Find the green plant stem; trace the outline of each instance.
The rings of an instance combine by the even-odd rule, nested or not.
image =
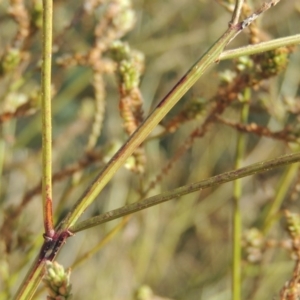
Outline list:
[[[27,274],[26,279],[17,292],[17,293],[14,299],[17,300],[27,300],[32,298],[44,274],[43,270],[45,264],[45,260],[41,261],[40,262],[38,257],[37,257],[33,265],[30,269]]]
[[[42,103],[41,107],[42,127],[42,165],[43,169],[42,176],[42,187],[43,209],[44,228],[46,236],[50,237],[54,234],[53,226],[52,203],[52,131],[51,108],[51,80],[52,48],[52,12],[53,14],[52,0],[43,0],[43,34],[42,57],[42,69],[41,92],[41,97]],[[35,292],[43,276],[43,271],[45,260],[41,260],[37,257],[19,289],[14,299],[23,300],[31,299]]]
[[[241,179],[239,179],[234,181],[233,188],[233,209],[232,226],[233,230],[232,239],[232,300],[241,300],[241,281],[242,283],[241,274],[241,245],[242,225],[242,221],[240,205],[240,201],[242,193],[242,188]],[[238,131],[237,138],[236,156],[235,169],[240,168],[242,164],[242,160],[244,156],[245,148],[245,135],[239,132]],[[247,123],[249,111],[249,105],[250,89],[246,88],[244,93],[243,106],[241,111],[241,115],[240,119],[241,123]]]
[[[224,48],[241,30],[241,26],[236,25],[228,28],[226,32],[222,36],[196,63],[183,77],[175,86],[158,105],[154,110],[122,147],[113,157],[93,183],[75,205],[71,212],[67,216],[61,224],[60,229],[67,229],[74,224],[86,209],[94,200],[116,172],[133,152],[145,139],[155,127],[164,117],[169,111],[181,98],[195,83],[212,64],[217,60]]]
[[[231,50],[224,51],[221,55],[220,54],[219,60],[224,60],[231,59],[246,55],[254,55],[263,52],[272,50],[277,48],[282,47],[300,44],[300,34],[296,34],[298,35],[293,35],[288,37],[280,38],[269,41],[243,47]]]
[[[244,1],[245,0],[236,0],[235,9],[234,7],[233,15],[231,20],[231,24],[237,24],[239,20],[241,13],[242,8]]]
[[[42,180],[43,214],[44,220],[45,235],[49,237],[53,235],[52,197],[52,136],[51,103],[51,84],[52,40],[52,13],[53,9],[52,4],[52,0],[43,0],[43,51],[42,55],[43,59],[42,68],[42,84],[41,82],[42,90],[42,141],[42,165],[43,169]]]
[[[167,201],[197,191],[210,187],[214,187],[224,183],[258,173],[265,172],[269,170],[300,161],[300,152],[294,154],[283,156],[270,160],[256,163],[246,167],[224,173],[198,182],[183,186],[173,190],[136,202],[108,212],[81,222],[70,227],[69,230],[73,233],[75,233],[98,225],[133,213]]]

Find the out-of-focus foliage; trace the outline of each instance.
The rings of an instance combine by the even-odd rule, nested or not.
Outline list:
[[[100,0],[54,1],[53,106],[54,201],[56,222],[61,219],[83,192],[102,167],[151,110],[196,60],[227,28],[232,7],[231,1],[181,0],[158,1]],[[299,119],[300,55],[297,48],[282,48],[267,53],[220,63],[202,78],[162,122],[147,141],[139,147],[123,169],[119,171],[94,204],[85,214],[84,218],[139,200],[141,196],[150,195],[209,177],[234,168],[237,133],[242,131],[246,137],[245,165],[299,149]],[[230,285],[232,184],[207,190],[148,209],[133,216],[119,232],[95,254],[83,260],[72,269],[72,299],[137,299],[144,287],[149,285],[147,299],[229,299]],[[0,2],[0,175],[0,299],[5,299],[14,293],[38,249],[42,238],[41,175],[40,77],[41,43],[41,0]],[[243,299],[263,299],[277,297],[285,282],[291,278],[295,256],[295,236],[286,234],[286,223],[291,229],[291,214],[285,222],[283,208],[299,214],[299,169],[294,166],[244,179],[241,203],[243,219]],[[298,33],[300,27],[299,6],[295,1],[284,1],[265,14],[229,47],[234,47]],[[78,234],[65,245],[57,260],[66,268],[71,266],[106,237],[120,221],[114,221]],[[240,123],[239,116],[244,101],[249,102],[249,119],[247,124]],[[242,10],[245,17],[262,1],[253,1]],[[41,290],[38,297],[45,298],[45,291]],[[278,207],[274,213],[274,200]]]

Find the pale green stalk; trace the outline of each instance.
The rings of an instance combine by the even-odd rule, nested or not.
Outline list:
[[[224,51],[221,55],[220,54],[219,60],[224,60],[236,58],[241,56],[250,55],[254,55],[259,53],[268,51],[276,49],[276,48],[288,46],[300,44],[300,34],[296,34],[298,35],[293,35],[288,37],[280,38],[260,43],[254,45],[250,45],[243,47],[231,50]]]
[[[241,220],[240,205],[239,201],[241,196],[241,179],[234,181],[233,204],[233,211],[232,224],[233,228],[232,241],[233,246],[232,255],[232,300],[240,300],[241,292],[241,246],[240,242],[241,236]],[[238,133],[236,160],[235,168],[238,169],[241,165],[241,163],[244,151],[244,136],[240,133]],[[236,2],[232,18],[231,23],[234,24],[238,23],[241,13],[242,8],[244,1],[242,0],[236,0]],[[249,107],[245,104],[244,104],[241,115],[241,119],[247,116],[246,107]]]
[[[268,171],[278,167],[294,163],[300,161],[300,153],[294,153],[296,154],[287,155],[267,161],[259,162],[246,167],[231,171],[194,183],[183,186],[167,192],[127,205],[81,222],[69,228],[72,233],[75,233],[95,226],[133,213],[167,201],[197,191],[210,187],[214,187],[224,183],[228,182],[254,174]]]
[[[13,299],[18,300],[28,300],[32,298],[39,284],[42,279],[44,274],[43,269],[44,271],[45,260],[41,261],[37,261],[40,259],[37,257],[31,268],[29,270],[25,279],[25,280],[20,287],[16,295]]]
[[[234,181],[233,188],[233,207],[232,226],[233,230],[232,237],[232,288],[232,300],[241,300],[241,281],[242,283],[241,274],[241,245],[242,225],[242,221],[240,205],[240,201],[242,194],[242,186],[241,179],[239,179]],[[241,167],[244,155],[245,149],[245,135],[238,131],[237,136],[236,157],[235,166],[235,170]],[[248,87],[244,93],[243,106],[241,112],[240,123],[246,123],[248,118],[249,108],[249,103],[250,91]]]
[[[42,105],[41,109],[42,119],[42,166],[43,170],[42,175],[42,187],[43,209],[43,213],[45,234],[50,237],[53,233],[52,204],[52,131],[51,108],[51,80],[52,46],[52,13],[53,9],[52,4],[52,0],[43,0],[43,50],[42,56],[43,60],[42,67]]]
[[[239,20],[241,13],[242,8],[244,1],[245,0],[236,0],[236,2],[232,17],[231,22],[231,24],[236,24],[240,21]]]
[[[43,215],[45,235],[50,237],[53,233],[52,199],[52,131],[51,108],[51,84],[52,40],[52,15],[53,11],[52,0],[43,0],[43,24],[42,71],[41,94],[42,104],[41,108],[42,122],[42,166],[43,170],[42,175],[42,187],[43,209]],[[43,276],[43,270],[45,261],[40,261],[38,256],[29,271],[24,281],[20,287],[14,299],[23,300],[31,299],[35,292]]]

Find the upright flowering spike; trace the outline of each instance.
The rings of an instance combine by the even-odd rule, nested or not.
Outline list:
[[[46,263],[45,269],[46,267],[46,272],[45,276],[43,280],[46,285],[48,289],[49,295],[47,296],[47,300],[70,300],[72,296],[71,294],[71,290],[72,286],[70,283],[70,269],[66,272],[62,266],[56,262],[52,262],[48,261]]]
[[[113,58],[117,64],[116,72],[118,77],[118,81],[120,98],[119,104],[120,114],[123,120],[123,124],[126,132],[130,137],[143,120],[143,101],[141,93],[139,89],[140,79],[144,65],[144,58],[141,52],[131,50],[128,44],[116,40],[111,47],[111,53]],[[130,160],[127,162],[126,167],[135,172],[140,173],[144,173],[145,157],[143,148],[141,146],[133,153],[134,161]]]

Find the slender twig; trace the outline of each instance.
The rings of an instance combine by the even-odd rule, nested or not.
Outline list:
[[[232,242],[233,245],[232,250],[232,300],[241,300],[241,280],[242,282],[241,273],[241,243],[242,225],[242,221],[240,205],[240,201],[242,194],[242,186],[241,179],[239,179],[234,181],[233,188],[233,206],[232,229],[233,227]],[[240,168],[242,164],[242,160],[244,156],[245,148],[245,135],[239,132],[237,136],[236,156],[235,165],[236,169]],[[242,107],[240,119],[241,123],[246,123],[248,118],[249,108],[250,89],[246,88],[244,92],[244,102]]]
[[[205,188],[212,187],[241,178],[258,173],[265,172],[273,169],[279,167],[300,161],[300,153],[283,156],[270,160],[256,163],[246,167],[224,173],[195,183],[189,184],[161,194],[140,201],[132,204],[126,205],[118,209],[113,210],[98,216],[89,219],[72,226],[69,228],[70,232],[75,233],[86,229],[133,213],[167,201],[197,191],[199,191]]]
[[[256,123],[244,124],[237,122],[232,122],[231,120],[222,118],[221,116],[217,115],[216,117],[215,115],[215,120],[221,123],[231,127],[237,130],[238,131],[245,133],[252,133],[262,137],[262,136],[280,140],[287,142],[294,142],[299,143],[299,140],[297,136],[293,133],[291,128],[287,127],[279,131],[271,132],[267,127],[258,125]]]
[[[236,2],[232,17],[231,22],[231,24],[235,25],[236,24],[240,21],[239,20],[241,13],[242,8],[244,1],[245,0],[236,0]]]
[[[251,15],[242,22],[242,26],[243,28],[247,27],[254,21],[263,13],[280,2],[280,0],[273,0],[266,2],[262,4],[262,6],[258,9]]]
[[[43,208],[44,220],[45,236],[52,237],[54,233],[53,226],[52,203],[52,134],[51,111],[51,74],[52,40],[52,0],[43,0],[43,53],[42,76],[42,152],[42,163],[43,167],[42,184]]]
[[[252,55],[267,51],[273,50],[280,47],[295,45],[300,44],[300,34],[296,34],[298,35],[293,35],[288,37],[280,38],[269,41],[256,44],[243,47],[231,50],[225,51],[220,55],[219,60],[225,60],[235,58],[246,55]]]
[[[15,298],[13,299],[18,300],[24,300],[31,299],[33,296],[43,276],[43,271],[45,263],[45,260],[41,261],[40,262],[38,257],[37,257],[34,263],[28,272],[26,278],[26,280],[20,287]]]

